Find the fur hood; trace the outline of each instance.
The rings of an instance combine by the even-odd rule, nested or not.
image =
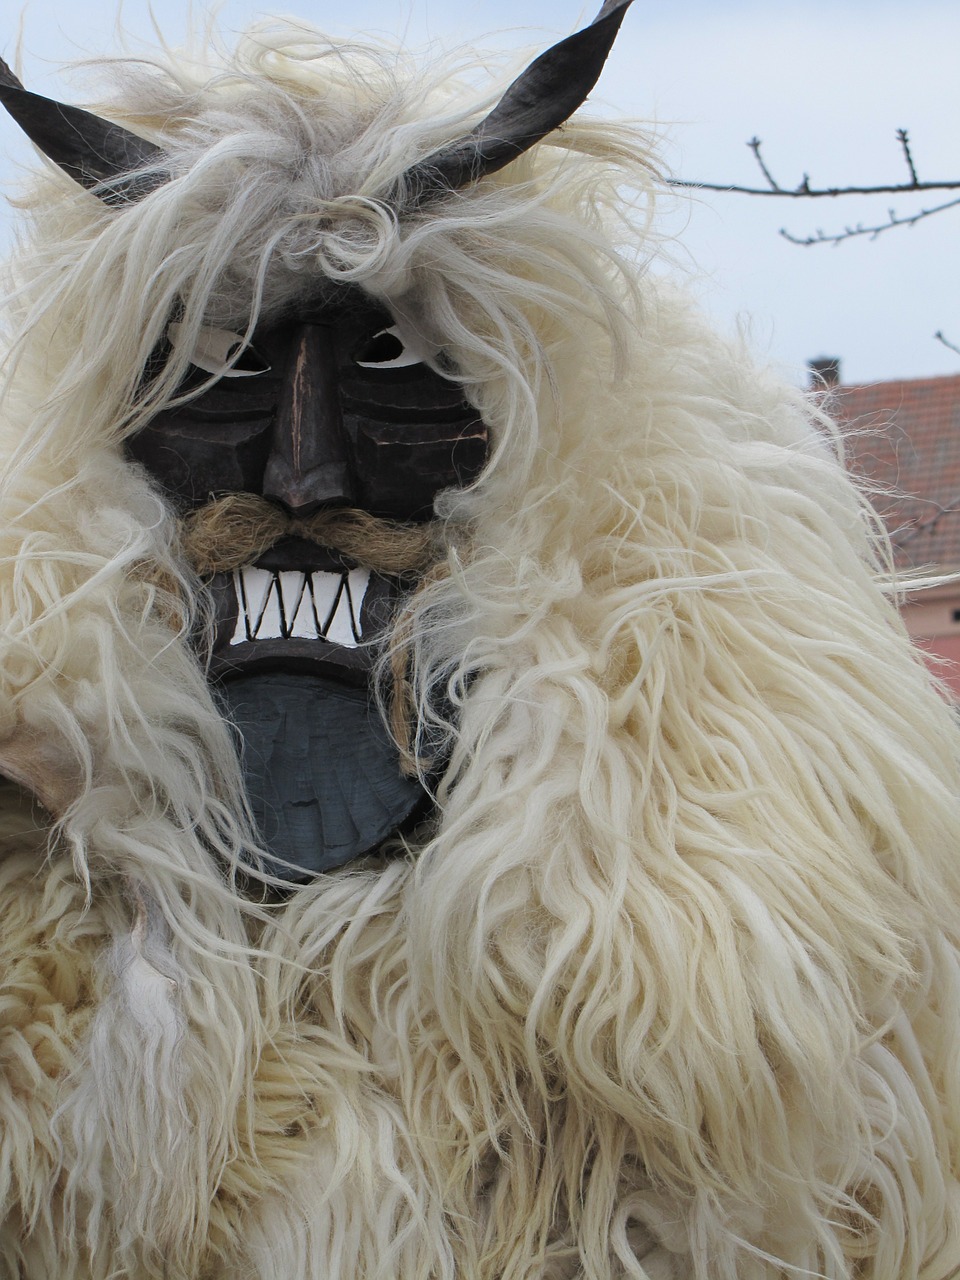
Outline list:
[[[38,177],[9,281],[0,408],[0,769],[12,782],[3,790],[0,967],[0,1272],[5,1277],[481,1280],[773,1280],[800,1274],[843,1280],[950,1280],[960,1269],[958,728],[899,624],[875,518],[843,470],[842,441],[806,400],[717,336],[653,271],[655,166],[644,138],[615,125],[574,121],[499,174],[444,201],[398,217],[386,198],[409,168],[487,109],[442,63],[423,69],[292,26],[257,29],[224,62],[127,69],[105,113],[161,143],[172,179],[135,206],[104,206],[55,170]],[[258,855],[229,728],[215,705],[191,634],[205,616],[202,584],[180,553],[177,516],[120,444],[177,392],[183,355],[147,386],[141,376],[175,303],[188,333],[211,321],[246,328],[315,288],[320,278],[354,282],[421,334],[464,384],[494,440],[489,468],[468,492],[443,495],[444,570],[414,596],[383,657],[409,664],[415,743],[443,737],[449,761],[432,818],[400,850],[322,878],[272,905],[239,891],[237,869]]]

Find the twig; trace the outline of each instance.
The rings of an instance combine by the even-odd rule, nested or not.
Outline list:
[[[919,536],[931,533],[945,516],[960,514],[960,495],[956,495],[945,504],[938,503],[932,500],[924,499],[918,500],[929,506],[934,506],[936,510],[935,514],[927,519],[909,523],[906,527],[902,527],[891,535],[891,543],[898,548],[903,548]]]
[[[668,180],[670,185],[691,189],[728,193],[795,198],[816,198],[855,195],[897,194],[923,191],[960,189],[960,179],[925,182],[820,188],[810,187],[808,175],[804,175],[803,181],[797,188],[756,188],[730,183],[721,184],[673,178]]]
[[[908,134],[906,130],[901,128],[897,130],[897,138],[901,145],[911,176],[913,186],[916,187],[918,183],[918,177],[910,149]]]
[[[934,333],[934,338],[942,343],[946,347],[960,356],[960,347],[948,340],[940,330],[939,330]]]
[[[866,186],[843,186],[816,188],[810,185],[809,175],[805,173],[800,183],[794,188],[783,187],[773,176],[761,153],[761,140],[756,136],[747,142],[768,185],[762,189],[732,183],[722,184],[676,179],[671,180],[673,185],[704,190],[764,196],[795,198],[818,198],[857,195],[895,194],[920,191],[960,189],[960,179],[925,182],[919,180],[911,153],[908,132],[904,129],[898,129],[896,135],[910,173],[910,181]]]
[[[960,204],[960,197],[931,208],[925,208],[913,215],[899,218],[892,209],[888,211],[888,221],[874,226],[865,226],[859,223],[854,227],[847,226],[842,232],[828,234],[819,229],[813,234],[805,237],[795,236],[782,227],[778,233],[791,243],[803,246],[828,243],[838,244],[849,239],[865,235],[874,240],[883,232],[899,226],[911,226],[928,217]]]
[[[769,184],[772,192],[777,193],[785,194],[784,190],[773,177],[766,164],[761,154],[761,140],[756,135],[748,141],[747,145],[753,152],[758,165]]]

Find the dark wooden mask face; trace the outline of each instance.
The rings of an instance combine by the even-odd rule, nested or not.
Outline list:
[[[129,454],[144,465],[181,507],[201,506],[213,496],[239,492],[262,495],[296,515],[308,515],[323,507],[350,506],[396,520],[428,520],[438,491],[476,480],[486,458],[486,430],[457,383],[438,374],[422,361],[425,354],[387,311],[352,289],[332,303],[254,332],[252,344],[229,369],[230,348],[240,345],[243,336],[216,329],[203,330],[191,356],[196,365],[183,390],[209,382],[211,374],[223,372],[218,381],[185,404],[163,411],[127,445]],[[167,340],[176,344],[180,326],[170,325]]]
[[[332,301],[257,329],[249,346],[234,360],[243,335],[213,328],[204,329],[190,354],[192,367],[180,394],[198,393],[185,403],[162,411],[126,445],[128,455],[146,468],[184,515],[228,494],[253,494],[297,519],[340,507],[392,521],[419,522],[430,519],[437,492],[476,480],[486,460],[487,431],[458,384],[430,368],[416,342],[383,307],[353,289],[338,291]],[[389,624],[398,597],[413,584],[374,572],[301,534],[283,536],[248,565],[214,574],[209,584],[215,607],[215,630],[210,670],[220,699],[239,734],[248,790],[264,841],[277,856],[300,867],[293,880],[331,869],[375,848],[422,810],[426,797],[418,781],[401,776],[398,755],[369,702],[368,681],[378,638]],[[183,338],[175,321],[168,327],[166,356]]]

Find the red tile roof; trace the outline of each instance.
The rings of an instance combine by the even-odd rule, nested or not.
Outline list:
[[[823,406],[848,430],[847,450],[850,468],[884,490],[874,499],[893,540],[899,568],[960,569],[960,374],[948,376],[832,388]]]

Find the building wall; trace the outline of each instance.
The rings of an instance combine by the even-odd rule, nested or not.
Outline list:
[[[946,685],[960,704],[960,582],[953,582],[948,585],[931,589],[907,598],[902,607],[901,613],[909,634],[923,651],[930,656],[930,666]]]

